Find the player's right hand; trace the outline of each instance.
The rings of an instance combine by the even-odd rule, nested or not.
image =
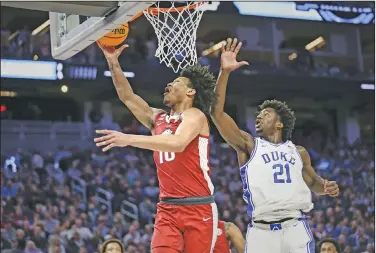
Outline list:
[[[118,48],[113,47],[109,47],[103,46],[99,43],[97,41],[97,43],[99,47],[103,52],[107,60],[110,60],[117,59],[125,48],[129,47],[129,45],[127,44],[125,44]]]
[[[233,41],[230,37],[229,39],[228,37],[226,45],[222,44],[221,66],[221,70],[230,72],[235,70],[242,66],[247,65],[249,65],[249,63],[245,61],[238,62],[236,59],[237,55],[239,52],[242,45],[242,41],[238,43],[237,37],[236,39],[235,37]]]

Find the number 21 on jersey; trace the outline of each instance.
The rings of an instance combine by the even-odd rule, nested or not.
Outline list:
[[[289,164],[284,164],[286,165],[280,164],[276,164],[272,167],[274,171],[274,183],[291,183],[290,170]]]
[[[175,153],[173,152],[159,152],[159,163],[161,164],[165,162],[170,162],[174,160],[175,158]]]

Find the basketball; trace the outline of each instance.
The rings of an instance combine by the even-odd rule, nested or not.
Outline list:
[[[129,32],[129,28],[128,24],[125,24],[115,29],[108,33],[104,36],[98,40],[98,44],[99,43],[103,46],[116,46],[122,43],[127,37]]]

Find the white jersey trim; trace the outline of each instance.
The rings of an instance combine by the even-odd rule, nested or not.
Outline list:
[[[213,222],[213,233],[211,246],[210,253],[213,253],[217,239],[218,219],[218,211],[216,203],[211,203],[212,212]]]
[[[202,169],[204,177],[207,182],[211,195],[213,195],[214,191],[214,185],[213,185],[209,175],[208,173],[210,169],[208,165],[208,149],[209,139],[205,138],[199,137],[198,146],[199,152],[200,168]]]

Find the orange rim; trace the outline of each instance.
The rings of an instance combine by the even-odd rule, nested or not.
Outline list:
[[[178,7],[172,8],[147,8],[146,11],[150,14],[156,15],[161,12],[163,13],[172,12],[180,12],[186,10],[190,10],[196,8],[201,5],[207,2],[205,2],[205,1],[203,2],[199,2],[191,4],[187,6]],[[140,12],[132,18],[129,22],[132,22],[143,14],[143,12]]]

